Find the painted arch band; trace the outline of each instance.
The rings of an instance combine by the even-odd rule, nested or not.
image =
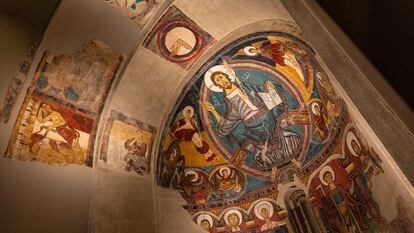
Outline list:
[[[158,158],[158,181],[161,186],[178,189],[188,204],[184,207],[192,214],[194,221],[208,232],[319,232],[325,230],[329,232],[366,232],[370,230],[383,229],[382,218],[370,191],[372,177],[382,172],[380,161],[363,142],[353,125],[341,99],[337,97],[327,76],[316,60],[314,52],[307,44],[290,34],[279,32],[263,32],[244,37],[232,43],[213,56],[196,74],[185,89],[169,118]]]

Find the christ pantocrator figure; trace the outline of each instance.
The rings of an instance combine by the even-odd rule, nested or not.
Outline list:
[[[275,167],[279,167],[289,163],[292,161],[296,163],[296,159],[300,152],[301,145],[301,141],[298,135],[287,127],[285,116],[287,115],[287,105],[283,88],[279,85],[269,80],[264,81],[262,86],[250,83],[240,81],[233,70],[226,64],[212,67],[206,74],[204,78],[204,82],[209,89],[214,92],[224,92],[225,96],[226,110],[225,114],[220,115],[212,104],[208,102],[201,102],[203,109],[210,112],[216,120],[218,125],[217,131],[219,136],[224,137],[230,135],[234,136],[242,149],[254,155],[254,161],[256,166],[263,171],[268,171]],[[243,133],[239,130],[235,130],[239,124],[243,124],[244,128]]]

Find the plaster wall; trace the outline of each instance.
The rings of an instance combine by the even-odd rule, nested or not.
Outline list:
[[[0,232],[10,233],[27,232],[85,232],[88,220],[90,179],[85,179],[89,172],[78,167],[64,168],[52,167],[37,163],[24,163],[7,159],[0,156],[0,205],[2,210],[0,214]],[[29,41],[40,43],[42,32],[0,13],[0,41],[2,45],[0,53],[0,98],[3,101],[12,78],[17,70],[20,60],[24,53]],[[0,149],[2,153],[6,150],[8,139],[14,123],[19,106],[16,106],[8,124],[0,123]],[[29,75],[34,73],[32,68]],[[26,91],[22,90],[23,96]]]
[[[0,232],[14,233],[23,232],[88,232],[89,213],[93,187],[106,194],[105,190],[118,189],[110,185],[113,179],[107,175],[101,175],[100,170],[95,171],[89,167],[72,165],[61,167],[48,165],[35,162],[22,162],[6,159],[1,156],[0,161],[0,205],[2,210],[0,216]],[[97,0],[86,1],[80,0],[72,0],[70,1],[62,1],[43,36],[42,41],[37,51],[25,84],[13,111],[8,124],[0,123],[0,149],[2,153],[6,150],[8,140],[19,110],[38,63],[46,50],[54,54],[69,54],[79,49],[83,42],[89,39],[96,39],[101,41],[120,52],[126,61],[129,53],[133,50],[140,33],[135,24],[103,1]],[[1,79],[0,98],[3,99],[9,83],[14,73],[17,69],[17,65],[29,40],[40,41],[43,32],[35,32],[18,22],[1,15],[0,20],[0,40],[4,50],[0,54],[2,62],[0,71]],[[93,186],[93,174],[95,174],[97,185]],[[104,184],[107,188],[103,191],[99,184]],[[127,184],[131,188],[135,184]],[[123,205],[131,206],[131,202]],[[122,184],[118,179],[117,184]]]

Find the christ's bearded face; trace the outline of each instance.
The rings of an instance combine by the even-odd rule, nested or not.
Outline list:
[[[215,85],[223,89],[230,89],[232,87],[232,83],[227,74],[226,74],[222,72],[217,72],[213,74],[211,78],[214,84]]]

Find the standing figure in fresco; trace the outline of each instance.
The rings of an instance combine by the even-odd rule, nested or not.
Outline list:
[[[202,139],[194,116],[194,108],[190,106],[186,106],[183,110],[183,118],[179,120],[173,125],[171,129],[171,133],[176,140],[183,141],[192,142],[197,150],[200,154],[204,155],[206,162],[214,161],[218,159],[216,155],[209,147],[208,143]]]
[[[331,124],[329,123],[334,119],[332,118],[338,117],[341,113],[341,107],[340,100],[336,95],[332,86],[325,73],[323,72],[317,72],[316,76],[317,78],[318,89],[321,96],[321,99],[326,110],[328,114],[327,124]]]
[[[286,223],[282,221],[278,221],[274,213],[274,209],[272,204],[267,201],[263,201],[259,203],[254,207],[254,211],[256,216],[259,220],[257,221],[260,226],[260,232],[265,233],[288,233],[288,230],[286,226]]]
[[[318,102],[315,102],[311,104],[311,107],[314,118],[315,126],[315,130],[318,134],[321,140],[322,139],[323,139],[328,135],[329,131],[329,127],[327,123],[325,114],[321,111],[321,108]]]
[[[225,227],[226,231],[226,232],[237,233],[243,233],[247,232],[246,229],[245,223],[243,223],[242,219],[242,215],[240,211],[234,209],[226,212],[225,216],[224,214],[224,218],[226,225]]]
[[[380,164],[382,162],[378,155],[372,149],[367,152],[363,151],[360,144],[357,140],[356,135],[351,132],[347,134],[351,135],[347,138],[347,143],[349,143],[348,147],[349,147],[351,154],[357,156],[361,159],[363,172],[367,181],[368,188],[372,186],[372,180],[371,182],[372,177],[384,172]]]
[[[139,174],[142,175],[147,172],[147,161],[146,157],[147,149],[147,144],[143,142],[144,141],[138,138],[131,138],[127,140],[126,140],[124,144],[124,148],[128,151],[124,158],[127,164],[125,168],[127,171],[131,171],[132,169]]]
[[[238,143],[242,149],[253,154],[255,165],[262,170],[269,170],[274,166],[281,166],[286,164],[297,158],[300,152],[301,141],[298,135],[285,127],[287,126],[286,119],[283,118],[287,110],[287,104],[285,100],[284,91],[282,87],[276,88],[275,84],[269,80],[264,81],[262,88],[249,83],[241,83],[233,71],[228,65],[222,66],[219,65],[211,68],[206,74],[204,78],[205,83],[208,88],[213,91],[225,93],[226,113],[221,116],[210,102],[203,102],[202,107],[207,111],[211,112],[217,122],[218,126],[217,132],[219,136],[223,137],[231,135],[236,137]],[[239,124],[243,124],[245,129],[243,133],[233,131]],[[284,121],[286,126],[281,126]],[[251,96],[253,92],[256,96]]]
[[[32,153],[36,154],[39,148],[39,144],[43,139],[48,139],[48,142],[52,149],[58,152],[62,149],[72,149],[77,146],[80,135],[77,131],[68,125],[67,122],[59,112],[53,110],[50,105],[44,103],[38,108],[37,118],[36,120],[41,124],[40,131],[36,132],[31,135],[31,142],[29,146]]]
[[[241,195],[247,182],[245,177],[241,173],[235,169],[231,167],[226,166],[222,166],[210,175],[210,182],[212,183],[215,195],[221,198],[229,198]]]
[[[369,222],[367,218],[367,214],[370,214],[367,211],[369,207],[358,201],[351,193],[352,189],[348,190],[336,185],[334,181],[334,173],[332,167],[327,166],[321,170],[320,175],[321,181],[324,185],[329,187],[329,191],[327,199],[323,200],[328,203],[323,203],[326,210],[324,211],[339,213],[340,220],[336,219],[328,219],[329,224],[335,224],[330,228],[337,229],[342,233],[358,233],[365,232],[369,226]],[[335,207],[336,211],[327,209]],[[335,216],[328,216],[329,218]]]
[[[347,144],[348,148],[353,156],[359,157],[361,160],[362,166],[358,168],[357,174],[352,181],[351,186],[353,196],[358,202],[364,204],[361,206],[357,206],[365,218],[365,222],[369,222],[373,218],[375,218],[377,223],[379,223],[381,227],[385,227],[384,220],[379,212],[378,205],[373,198],[370,189],[372,185],[372,181],[371,180],[373,175],[377,175],[383,171],[380,165],[380,161],[379,157],[375,157],[369,151],[367,156],[367,153],[365,149],[363,150],[359,141],[357,137],[354,132],[348,131],[346,139]]]
[[[181,151],[177,141],[173,141],[168,147],[167,151],[163,152],[161,158],[162,158],[160,170],[160,182],[163,187],[172,187],[176,189],[180,188],[180,181],[184,174],[185,157],[181,155]]]

